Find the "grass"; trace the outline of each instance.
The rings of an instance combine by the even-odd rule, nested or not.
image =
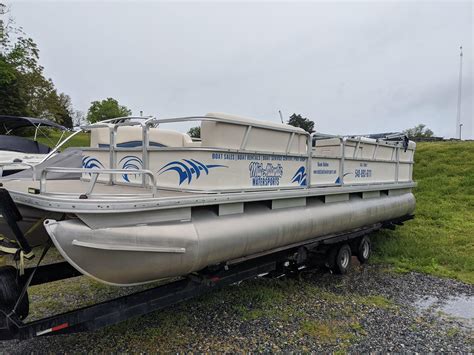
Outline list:
[[[383,231],[374,236],[375,261],[394,264],[397,271],[417,271],[444,277],[455,278],[467,283],[474,284],[474,142],[432,142],[428,143],[419,143],[415,154],[414,177],[418,184],[414,192],[416,197],[417,205],[415,213],[416,218],[394,231]]]
[[[303,321],[301,327],[301,333],[313,337],[323,344],[337,344],[338,342],[349,343],[357,338],[353,331],[358,332],[362,330],[362,328],[358,322],[350,323],[332,320],[328,321],[311,321]]]
[[[82,132],[77,134],[63,146],[62,145],[61,151],[69,147],[85,147],[90,145],[90,133]],[[61,136],[62,132],[54,130],[50,130],[48,133],[48,138],[40,134],[38,135],[37,139],[39,143],[46,145],[52,148],[56,145]],[[63,138],[69,136],[73,133],[66,132]],[[27,138],[33,139],[33,137],[29,137]]]

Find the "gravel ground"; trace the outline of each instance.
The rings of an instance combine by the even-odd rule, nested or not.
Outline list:
[[[443,279],[418,273],[396,274],[388,267],[378,265],[355,266],[348,275],[340,276],[317,270],[301,272],[298,277],[273,280],[262,278],[241,283],[174,307],[94,332],[41,338],[21,342],[13,341],[0,343],[0,352],[15,353],[35,352],[132,351],[200,352],[205,351],[283,351],[416,352],[472,352],[474,348],[472,320],[453,317],[441,311],[443,304],[452,298],[461,296],[468,300],[467,307],[474,303],[474,286],[449,279]],[[103,300],[132,290],[106,287],[82,277],[32,288],[31,297],[37,305],[31,309],[34,318],[93,302],[91,296],[96,300]]]

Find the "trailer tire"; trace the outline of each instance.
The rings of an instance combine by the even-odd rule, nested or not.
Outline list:
[[[346,244],[343,244],[339,249],[335,261],[336,267],[335,271],[339,274],[346,274],[350,267],[351,263],[352,252],[350,246]]]
[[[352,254],[351,248],[348,244],[344,244],[339,247],[335,246],[329,252],[327,258],[326,266],[334,272],[338,274],[346,274],[350,267]]]
[[[369,260],[371,253],[371,245],[370,238],[366,236],[364,236],[360,241],[358,246],[357,253],[357,257],[360,263],[363,264]]]
[[[22,287],[18,281],[17,274],[17,270],[12,266],[4,266],[0,268],[0,307],[5,313],[10,313],[14,307],[21,293]],[[28,295],[26,292],[16,312],[17,316],[21,319],[25,319],[28,315],[29,311],[29,304]]]

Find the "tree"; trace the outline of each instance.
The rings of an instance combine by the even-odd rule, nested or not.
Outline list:
[[[419,138],[432,137],[434,136],[434,132],[426,127],[426,125],[422,124],[418,124],[418,125],[412,128],[402,131],[410,138]]]
[[[290,116],[288,123],[288,124],[293,126],[298,127],[303,129],[309,133],[313,133],[314,131],[314,122],[310,120],[307,118],[302,117],[300,114],[295,114],[295,113]]]
[[[127,116],[131,115],[132,112],[125,106],[119,105],[118,101],[112,98],[108,98],[101,101],[93,101],[88,111],[87,120],[91,123],[95,123],[103,120]]]
[[[188,134],[190,136],[193,138],[199,138],[201,137],[201,133],[200,128],[201,127],[197,126],[189,129]]]
[[[71,115],[73,110],[69,96],[62,93],[58,93],[51,79],[44,78],[43,67],[39,65],[39,50],[32,38],[26,36],[21,27],[17,27],[14,21],[9,15],[8,8],[0,2],[0,114],[41,117],[48,118],[67,127],[72,127]]]

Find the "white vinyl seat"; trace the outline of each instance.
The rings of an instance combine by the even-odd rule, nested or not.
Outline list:
[[[189,135],[175,131],[158,128],[149,128],[149,147],[191,147],[200,146],[200,142],[193,142]],[[141,147],[143,143],[143,139],[142,128],[138,126],[126,126],[117,128],[116,139],[116,146],[122,148],[130,148]],[[108,128],[96,128],[91,130],[91,148],[104,148],[109,147],[110,141],[110,134]]]

